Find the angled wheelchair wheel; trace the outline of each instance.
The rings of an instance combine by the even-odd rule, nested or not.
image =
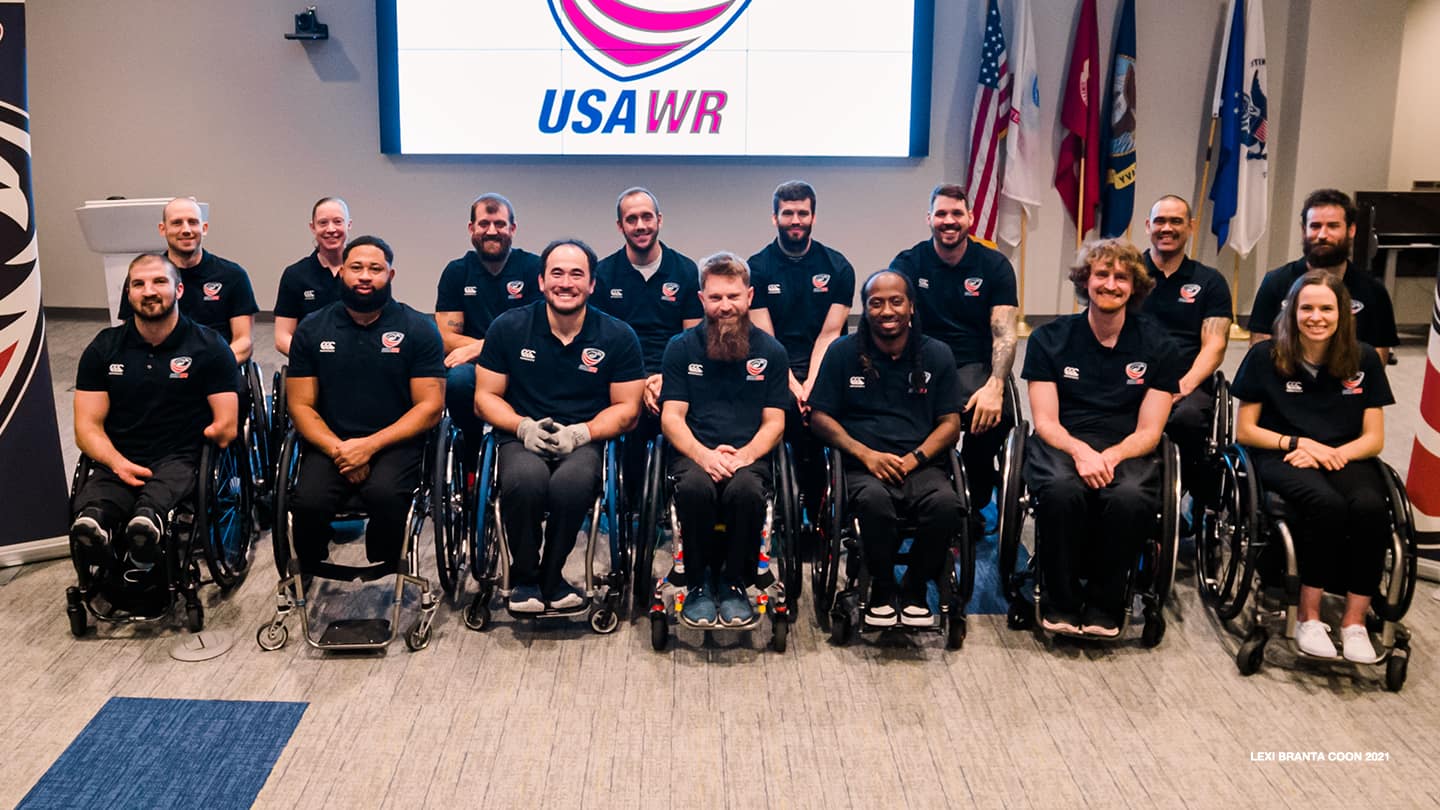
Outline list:
[[[776,492],[783,529],[778,538],[782,544],[779,554],[773,555],[780,559],[780,578],[785,587],[787,614],[792,622],[798,614],[803,586],[803,576],[800,558],[803,528],[801,518],[800,491],[791,448],[783,442],[779,446]]]
[[[1388,503],[1391,513],[1391,543],[1386,554],[1379,591],[1380,596],[1372,601],[1372,609],[1383,621],[1400,622],[1409,610],[1413,597],[1418,575],[1417,540],[1412,508],[1402,479],[1398,472],[1387,464],[1377,461],[1381,466],[1382,476],[1386,482]]]
[[[1003,447],[1001,459],[1001,474],[998,507],[998,551],[999,575],[1006,595],[1012,605],[1022,598],[1021,589],[1023,574],[1017,570],[1025,512],[1021,500],[1024,493],[1023,472],[1024,457],[1029,431],[1029,424],[1021,419],[1011,431]]]
[[[242,441],[238,441],[223,449],[208,443],[202,448],[197,486],[196,519],[195,530],[212,579],[224,591],[229,591],[241,582],[249,569],[252,540],[252,484],[247,474],[246,449]]]
[[[653,572],[654,558],[659,541],[661,514],[666,500],[663,438],[658,436],[650,443],[645,470],[645,475],[637,534],[634,540],[634,569],[632,579],[632,617],[644,616],[648,612],[655,585]]]
[[[288,399],[286,386],[288,378],[288,365],[283,365],[273,374],[269,414],[269,445],[272,450],[271,460],[272,468],[270,475],[271,480],[278,483],[279,464],[283,459],[280,451],[291,425],[288,413]]]
[[[442,418],[436,434],[439,438],[431,449],[433,453],[430,501],[432,528],[435,543],[437,576],[442,589],[447,596],[453,596],[462,575],[462,565],[467,542],[466,533],[471,524],[467,511],[466,480],[462,456],[463,443],[458,431],[447,416]]]
[[[812,596],[816,621],[822,629],[828,627],[835,604],[842,540],[845,503],[843,460],[838,449],[828,446],[825,451],[828,468],[828,488],[821,512],[822,522],[820,537],[814,545],[811,564]]]
[[[1155,604],[1163,608],[1172,593],[1177,561],[1180,527],[1179,511],[1182,498],[1179,449],[1167,436],[1162,436],[1160,449],[1162,456],[1162,481],[1160,526],[1157,541],[1153,546],[1155,550],[1154,579],[1152,586],[1155,597]]]
[[[290,564],[292,557],[290,543],[289,501],[298,473],[300,451],[298,434],[291,429],[281,442],[280,461],[277,467],[275,503],[276,519],[272,527],[272,546],[278,578],[283,579],[290,575]]]
[[[1244,450],[1232,445],[1221,453],[1221,475],[1215,504],[1206,509],[1202,530],[1197,536],[1197,579],[1202,599],[1213,608],[1221,621],[1233,620],[1241,611],[1248,597],[1253,577],[1252,565],[1259,552],[1255,534],[1261,531],[1256,481]]]
[[[245,363],[243,369],[247,388],[249,392],[249,409],[247,414],[243,414],[241,429],[248,455],[245,469],[251,481],[253,494],[252,501],[258,526],[268,528],[273,521],[273,489],[274,485],[273,464],[274,447],[271,414],[267,396],[261,379],[259,365],[252,359]]]

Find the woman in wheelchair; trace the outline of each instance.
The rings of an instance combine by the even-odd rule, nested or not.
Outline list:
[[[1294,283],[1275,322],[1273,338],[1251,348],[1236,375],[1231,394],[1239,401],[1235,433],[1240,444],[1247,446],[1258,477],[1266,489],[1283,497],[1293,511],[1301,586],[1295,639],[1302,653],[1332,659],[1338,652],[1319,613],[1326,588],[1346,594],[1340,631],[1344,658],[1366,664],[1377,658],[1366,627],[1366,615],[1378,590],[1390,531],[1387,489],[1380,466],[1372,461],[1384,449],[1383,407],[1394,402],[1382,362],[1374,349],[1357,341],[1350,297],[1341,278],[1323,271],[1310,271]]]

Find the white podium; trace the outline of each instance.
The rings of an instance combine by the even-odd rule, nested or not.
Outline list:
[[[173,198],[148,198],[142,199],[89,200],[75,210],[83,233],[90,249],[102,255],[104,276],[110,317],[113,325],[120,324],[118,315],[125,275],[131,260],[139,253],[164,251],[167,246],[157,226],[161,222],[164,206]],[[208,221],[208,202],[200,204],[203,218]]]

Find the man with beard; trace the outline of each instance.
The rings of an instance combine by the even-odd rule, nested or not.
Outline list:
[[[788,386],[793,400],[787,415],[786,439],[795,450],[797,475],[803,499],[813,519],[824,483],[820,444],[804,426],[808,417],[812,367],[817,369],[830,343],[844,333],[854,294],[854,268],[842,254],[811,239],[816,212],[816,191],[807,183],[798,180],[781,183],[772,194],[772,219],[778,238],[747,260],[757,292],[752,309],[753,324],[780,340],[789,358]]]
[[[1386,288],[1364,268],[1355,266],[1350,260],[1354,238],[1356,209],[1347,194],[1334,189],[1321,189],[1311,193],[1302,205],[1303,257],[1268,272],[1256,292],[1249,320],[1251,346],[1272,337],[1274,320],[1280,314],[1285,297],[1293,283],[1310,269],[1321,269],[1340,275],[1351,297],[1351,308],[1356,320],[1356,338],[1376,348],[1382,360],[1388,363],[1392,347],[1399,345],[1392,304]]]
[[[786,352],[777,340],[751,324],[749,309],[753,295],[748,267],[735,254],[720,252],[701,261],[700,280],[704,322],[672,338],[664,353],[661,421],[665,437],[675,451],[670,466],[677,515],[683,530],[688,593],[683,609],[686,619],[698,625],[741,625],[754,615],[745,590],[756,571],[756,551],[760,546],[768,492],[772,485],[768,455],[782,438],[789,401]],[[718,522],[729,528],[723,545],[713,530]]]
[[[962,450],[972,507],[970,518],[974,536],[984,535],[980,509],[990,502],[998,479],[996,460],[1014,418],[1015,403],[1005,401],[1005,388],[1012,371],[1017,341],[1017,311],[1016,278],[1010,262],[1000,252],[968,237],[973,218],[964,189],[954,184],[941,184],[932,191],[927,219],[932,237],[896,255],[889,268],[907,276],[916,292],[915,308],[927,335],[949,345],[957,371],[960,420],[966,435]]]
[[[203,238],[208,234],[208,224],[199,205],[193,198],[178,197],[171,200],[163,209],[159,232],[167,241],[166,258],[178,269],[184,290],[179,305],[185,316],[220,333],[229,344],[238,365],[251,358],[254,316],[258,309],[249,277],[242,266],[202,249]],[[128,297],[121,301],[119,316],[123,321],[133,315]]]
[[[811,398],[811,426],[824,441],[840,449],[846,474],[846,497],[858,519],[871,586],[864,621],[874,627],[891,627],[897,624],[895,559],[901,539],[896,529],[899,516],[914,516],[917,527],[905,576],[899,584],[899,623],[913,627],[932,626],[934,619],[926,598],[927,583],[938,576],[945,563],[948,544],[961,528],[962,503],[949,479],[946,459],[960,434],[958,375],[952,352],[942,342],[922,334],[914,327],[915,298],[907,276],[885,269],[872,275],[862,287],[863,313],[858,331],[832,343],[818,372]]]
[[[237,436],[239,377],[233,354],[220,335],[183,315],[176,305],[185,292],[178,271],[163,254],[141,254],[130,263],[126,279],[126,297],[131,313],[124,324],[101,331],[83,352],[78,369],[74,401],[75,432],[77,447],[99,466],[73,498],[78,511],[70,532],[76,546],[96,564],[110,565],[123,550],[142,566],[155,562],[166,516],[194,490],[199,449],[205,439],[225,447]],[[123,523],[127,542],[123,549],[110,545],[111,533]]]
[[[516,227],[515,209],[508,199],[494,192],[480,195],[471,205],[468,230],[473,250],[446,265],[438,285],[435,318],[444,342],[447,373],[446,405],[454,422],[465,435],[467,451],[464,455],[467,466],[473,463],[484,427],[474,411],[476,362],[482,351],[487,330],[499,315],[511,309],[533,303],[541,298],[537,284],[541,269],[539,256],[511,246]]]
[[[661,361],[669,340],[681,331],[698,325],[702,313],[696,267],[692,260],[661,242],[660,231],[663,218],[653,192],[636,186],[621,193],[617,201],[617,225],[626,246],[600,261],[596,270],[596,308],[628,323],[639,338],[647,378],[639,425],[627,438],[624,464],[629,498],[636,500],[643,484],[645,444],[659,433]]]
[[[358,492],[367,512],[366,553],[372,563],[398,563],[413,492],[419,481],[425,434],[439,422],[443,408],[445,372],[441,339],[430,318],[392,299],[393,251],[383,239],[363,235],[350,242],[343,252],[340,299],[301,322],[292,338],[287,393],[289,414],[306,445],[292,502],[293,530],[302,571],[328,557],[329,524],[343,503]]]
[[[1128,574],[1159,510],[1161,463],[1155,451],[1168,417],[1181,368],[1174,346],[1156,322],[1138,315],[1143,299],[1154,286],[1135,247],[1120,239],[1091,241],[1083,247],[1069,273],[1078,297],[1088,305],[1085,310],[1042,325],[1029,339],[1022,375],[1028,382],[1034,429],[1024,462],[1024,478],[1036,504],[1036,533],[1042,545],[1037,551],[1042,590],[1041,623],[1047,631],[1115,638],[1128,607],[1123,602]]]
[[[475,408],[498,435],[502,520],[512,556],[508,607],[512,612],[577,611],[584,608],[585,596],[562,578],[562,569],[601,484],[602,444],[635,426],[645,383],[639,342],[630,326],[589,306],[597,257],[585,243],[573,239],[553,242],[541,253],[540,291],[545,300],[499,315],[488,330],[478,362]]]
[[[313,205],[309,226],[316,248],[307,256],[285,268],[280,279],[274,310],[274,338],[276,349],[288,357],[290,344],[297,324],[307,316],[338,300],[342,284],[339,279],[342,263],[342,256],[348,237],[351,221],[348,205],[340,197],[323,197]]]

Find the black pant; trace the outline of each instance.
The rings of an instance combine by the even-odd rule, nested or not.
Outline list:
[[[971,396],[989,380],[992,371],[987,363],[971,363],[957,367],[961,425],[964,435],[961,451],[969,493],[972,521],[981,520],[979,513],[991,500],[995,489],[999,482],[998,457],[1011,427],[1015,424],[1015,404],[1005,395],[1000,423],[986,431],[977,434],[971,431],[972,412],[964,412],[963,408]]]
[[[1377,596],[1385,551],[1390,541],[1389,510],[1386,488],[1378,462],[1371,460],[1352,462],[1337,471],[1297,468],[1284,461],[1283,453],[1276,451],[1253,451],[1251,457],[1263,487],[1282,495],[1296,520],[1292,525],[1302,585],[1364,596]]]
[[[739,469],[733,477],[717,483],[702,468],[689,458],[677,454],[670,466],[670,475],[675,479],[674,490],[675,507],[681,525],[687,581],[693,584],[702,583],[707,568],[711,575],[729,582],[746,585],[754,578],[765,515],[767,494],[771,487],[771,470],[768,458]],[[714,533],[717,522],[727,526],[724,542]]]
[[[1047,445],[1037,434],[1029,437],[1024,469],[1026,483],[1035,500],[1038,565],[1045,598],[1052,610],[1077,613],[1083,604],[1119,616],[1124,608],[1125,583],[1145,539],[1155,528],[1159,504],[1162,467],[1158,454],[1119,463],[1112,482],[1099,490],[1089,488],[1077,473],[1072,457]],[[1081,578],[1087,580],[1082,599],[1080,588]]]
[[[119,529],[139,508],[150,508],[163,520],[195,490],[198,461],[192,454],[165,457],[147,465],[153,474],[141,487],[130,487],[107,467],[96,464],[92,473],[82,486],[75,499],[77,514],[88,509],[98,512],[98,522],[112,534],[112,544],[119,535]]]
[[[1194,501],[1200,504],[1209,503],[1215,496],[1217,474],[1209,469],[1205,461],[1206,448],[1211,432],[1216,399],[1207,382],[1173,405],[1165,430],[1180,451],[1182,484],[1190,493]]]
[[[922,591],[926,582],[937,577],[943,568],[951,539],[959,532],[962,518],[961,501],[944,469],[933,465],[916,469],[898,486],[881,481],[862,468],[846,467],[846,494],[850,510],[858,518],[867,570],[883,593],[893,588],[895,559],[901,539],[899,524],[902,519],[916,526],[905,579],[905,590],[912,594]]]
[[[564,459],[552,460],[530,452],[518,440],[510,439],[499,444],[499,475],[503,522],[512,559],[511,585],[539,585],[545,594],[555,594],[563,584],[562,573],[564,564],[575,544],[578,533],[599,492],[603,457],[601,443],[582,445]],[[542,557],[541,519],[545,520]]]
[[[292,523],[296,550],[302,564],[322,561],[329,555],[330,525],[336,514],[347,509],[347,503],[357,496],[369,520],[365,535],[367,557],[372,563],[397,562],[400,558],[406,529],[406,520],[421,474],[423,442],[415,441],[385,448],[371,459],[369,476],[358,484],[352,484],[342,475],[332,460],[313,446],[307,445],[301,459],[298,480],[291,502]]]

